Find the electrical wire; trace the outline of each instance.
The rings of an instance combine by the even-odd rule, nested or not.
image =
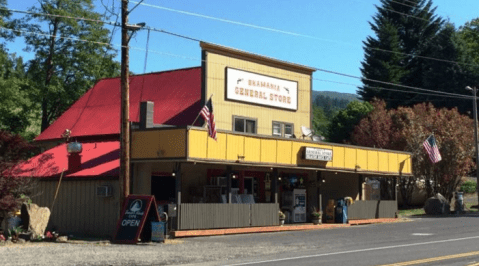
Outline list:
[[[316,40],[331,42],[350,46],[354,47],[357,46],[351,43],[328,39],[323,38],[319,38],[315,36],[307,35],[294,32],[288,31],[246,23],[226,19],[205,15],[191,12],[169,8],[161,6],[154,5],[143,3],[141,5],[153,8],[155,8],[187,15],[199,17],[242,26],[263,30],[284,34],[300,37],[308,38]],[[462,65],[479,67],[479,64],[467,63],[460,62],[449,60],[406,53],[393,51],[379,48],[369,47],[369,49],[388,53],[404,55],[431,60],[442,62]],[[425,19],[406,14],[392,10],[386,9],[386,10],[398,13],[409,17],[413,17],[418,19],[425,20]],[[138,3],[140,2],[130,1],[133,3]]]
[[[479,64],[467,63],[460,62],[449,60],[431,57],[417,55],[383,49],[379,48],[369,47],[369,49],[383,52],[414,57],[441,62],[463,65],[479,67]],[[238,22],[236,22],[243,26],[252,25],[256,28],[267,30],[271,30],[282,33],[290,33],[295,36],[311,38],[318,40],[326,41],[348,45],[354,47],[354,44],[350,43],[333,40],[329,39],[319,38],[313,36],[290,32],[283,31],[270,28]],[[74,19],[85,20],[103,23],[114,26],[122,26],[117,22],[109,22],[98,20],[89,19],[76,17],[65,16],[42,13],[38,13],[27,11],[23,11],[12,9],[2,9],[14,12],[24,13],[48,16],[59,17]],[[145,26],[139,30],[150,30],[174,36],[193,41],[201,42],[202,40],[178,34],[174,33],[161,29]],[[158,8],[178,12],[184,12],[187,14],[197,14],[194,13],[157,6],[153,6]],[[138,2],[132,2],[134,3],[138,3],[149,6],[149,4]],[[203,16],[200,13],[196,15]],[[206,17],[210,18],[210,16],[204,16]]]
[[[330,70],[319,68],[313,68],[313,69],[327,73],[338,75],[346,77],[353,78],[361,80],[366,80],[377,83],[410,89],[421,91],[430,92],[435,93],[431,96],[440,96],[437,94],[441,94],[443,96],[472,99],[474,97],[460,94],[442,92],[425,89],[393,83],[370,79],[363,78],[352,75]],[[152,50],[148,50],[149,51],[156,54],[164,55],[191,60],[202,62],[206,62],[206,60],[174,54],[168,53]],[[65,37],[57,36],[60,38],[94,43],[109,46],[114,46],[123,47],[122,45],[118,45],[99,42],[84,40],[77,38]],[[52,35],[48,34],[29,32],[28,31],[16,30],[0,27],[1,28],[12,31],[29,34],[34,34],[43,36],[47,36],[51,37]],[[146,52],[147,49],[136,47],[129,46],[129,48]],[[208,61],[208,63],[217,64],[225,66],[227,65],[225,63]],[[280,74],[285,75],[282,73],[269,71],[262,71],[266,73]],[[409,91],[397,90],[404,93]],[[245,71],[249,68],[244,67]],[[297,77],[299,76],[289,75],[292,76]],[[311,78],[314,80],[316,78]],[[381,89],[386,89],[385,87]]]

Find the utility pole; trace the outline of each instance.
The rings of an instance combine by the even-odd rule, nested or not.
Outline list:
[[[476,87],[472,88],[468,86],[466,88],[467,90],[471,90],[473,93],[474,98],[473,99],[473,109],[474,129],[475,144],[476,160],[476,184],[479,184],[479,155],[478,136],[477,132],[478,127],[477,114],[477,89]],[[479,185],[476,185],[476,190],[478,197],[478,207],[479,205]]]
[[[121,52],[121,111],[120,136],[121,140],[120,149],[120,175],[119,179],[120,195],[120,213],[126,197],[128,197],[130,189],[130,136],[129,113],[129,50],[128,45],[129,41],[127,24],[128,22],[128,0],[122,0],[121,10],[122,22],[121,40],[122,45]]]

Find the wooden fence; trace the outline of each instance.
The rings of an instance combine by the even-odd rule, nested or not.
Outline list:
[[[204,203],[184,203],[179,206],[179,230],[203,229],[224,228],[231,228],[257,226],[264,226],[279,225],[279,215],[278,217],[279,204],[267,204],[226,204]]]
[[[364,201],[355,201],[353,205],[348,206],[348,219],[363,219],[386,218],[395,218],[398,210],[397,207],[397,201],[385,200],[368,200]]]

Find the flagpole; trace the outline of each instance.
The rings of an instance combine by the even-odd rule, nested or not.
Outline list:
[[[200,111],[192,124],[194,126],[195,123],[199,117],[201,113],[201,111]],[[207,102],[211,99],[214,94],[210,94],[212,95],[209,97]],[[206,106],[206,103],[205,104]]]

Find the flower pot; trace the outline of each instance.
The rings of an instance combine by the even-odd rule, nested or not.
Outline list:
[[[283,218],[282,220],[281,218],[279,219],[281,227],[283,224],[284,226],[285,219]]]
[[[314,225],[318,225],[322,223],[321,220],[321,218],[317,217],[319,218],[313,217],[312,220],[312,222]]]

